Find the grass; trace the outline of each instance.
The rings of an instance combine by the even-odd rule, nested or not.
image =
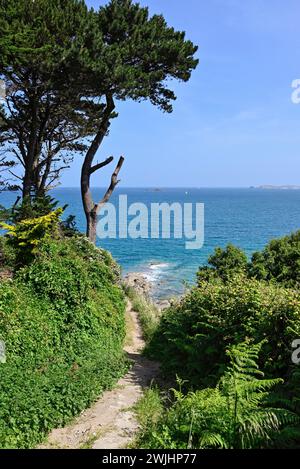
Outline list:
[[[96,432],[91,433],[88,437],[86,441],[85,441],[81,444],[80,449],[92,449],[93,446],[96,441],[103,435],[104,431],[105,430],[101,429]]]
[[[130,300],[133,308],[138,314],[143,333],[144,339],[147,344],[151,339],[156,330],[160,320],[160,312],[158,308],[149,300],[142,295],[137,293],[132,287],[125,286],[125,292],[127,296]]]
[[[133,338],[135,330],[135,325],[132,317],[126,309],[125,317],[126,327],[126,335],[124,344],[125,346],[129,346],[133,345]]]
[[[140,427],[140,429],[134,441],[129,444],[128,449],[135,449],[140,447],[140,442],[143,438],[145,434],[151,432],[151,429],[155,429],[156,425],[159,421],[161,417],[164,412],[164,404],[159,389],[156,385],[145,390],[144,394],[132,409],[135,414]]]
[[[145,391],[143,396],[134,407],[134,410],[136,414],[138,421],[142,428],[147,428],[152,426],[158,422],[162,414],[163,410],[163,406],[160,394],[159,388],[155,386],[150,388]]]

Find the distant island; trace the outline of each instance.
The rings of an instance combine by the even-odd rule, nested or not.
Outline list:
[[[289,190],[300,190],[300,186],[296,185],[260,185],[262,186],[252,187],[252,188],[268,190]]]

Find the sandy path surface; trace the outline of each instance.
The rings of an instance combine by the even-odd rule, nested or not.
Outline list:
[[[118,449],[126,447],[133,440],[138,427],[132,408],[142,395],[144,388],[149,386],[152,380],[157,377],[159,370],[158,364],[145,358],[141,354],[145,344],[142,335],[141,329],[136,312],[132,310],[132,304],[128,301],[126,314],[127,320],[130,324],[129,332],[130,336],[124,349],[134,364],[126,376],[120,379],[113,391],[106,391],[98,401],[90,408],[86,410],[70,425],[63,428],[53,430],[50,434],[46,443],[39,448],[82,448],[105,449]]]

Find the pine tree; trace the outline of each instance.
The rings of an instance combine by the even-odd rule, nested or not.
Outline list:
[[[98,164],[93,164],[95,156],[109,130],[111,120],[117,116],[115,109],[117,101],[130,99],[136,101],[147,100],[167,113],[172,112],[172,102],[177,98],[168,85],[170,79],[188,81],[198,62],[194,57],[198,48],[185,38],[185,33],[176,31],[168,25],[161,15],[149,16],[149,10],[129,0],[112,0],[97,11],[89,10],[83,0],[0,0],[0,78],[5,81],[7,93],[6,102],[0,106],[0,129],[9,154],[22,169],[13,175],[20,180],[23,198],[40,197],[58,181],[62,169],[67,168],[76,152],[85,155],[81,177],[82,198],[87,221],[87,234],[93,242],[96,237],[96,221],[100,208],[110,197],[118,182],[118,175],[125,159],[121,157],[111,179],[111,183],[102,200],[98,204],[93,201],[90,184],[92,174],[112,162],[113,156]]]
[[[91,16],[84,2],[76,0],[17,0],[0,0],[0,78],[6,83],[6,99],[0,104],[0,131],[8,159],[13,159],[20,168],[14,176],[19,180],[23,198],[34,196],[42,196],[57,180],[62,170],[68,167],[74,155],[85,151],[87,146],[83,139],[94,134],[94,114],[100,112],[102,107],[86,100],[84,95],[86,90],[82,88],[82,82],[78,77],[80,48],[83,36],[90,23]]]
[[[87,69],[87,74],[91,78],[94,85],[95,95],[105,97],[105,106],[98,131],[86,155],[82,168],[81,182],[82,198],[87,221],[87,234],[93,242],[96,238],[96,224],[97,216],[103,204],[107,202],[118,181],[118,175],[123,163],[123,158],[120,159],[112,176],[110,187],[100,202],[94,203],[90,188],[90,177],[96,170],[110,163],[113,158],[108,158],[97,166],[93,166],[94,157],[110,127],[111,119],[115,117],[115,100],[133,100],[139,102],[143,100],[148,100],[163,111],[170,114],[173,110],[172,103],[176,98],[173,90],[168,86],[171,79],[187,82],[199,62],[194,56],[198,48],[190,41],[185,39],[185,33],[176,31],[168,26],[162,15],[155,15],[150,17],[148,8],[142,8],[138,3],[134,3],[130,0],[111,0],[107,5],[100,8],[95,17],[99,35],[93,39],[93,47],[85,49],[87,55],[85,59],[88,66],[92,68],[92,75]]]

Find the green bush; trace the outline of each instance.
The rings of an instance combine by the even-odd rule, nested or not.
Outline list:
[[[277,447],[279,439],[282,444],[295,446],[300,437],[299,418],[290,411],[280,408],[274,408],[269,401],[270,391],[282,381],[278,379],[265,380],[256,363],[261,344],[250,346],[247,342],[236,347],[232,347],[229,352],[230,365],[215,388],[208,388],[185,394],[180,390],[174,390],[175,400],[172,406],[164,411],[160,410],[160,419],[151,420],[151,414],[146,419],[145,410],[152,413],[154,401],[155,409],[159,409],[157,398],[153,400],[153,392],[151,396],[150,405],[143,402],[142,409],[143,420],[140,422],[142,427],[138,444],[139,448],[156,449],[248,449]],[[149,395],[145,401],[149,402]]]
[[[124,296],[119,285],[118,269],[109,254],[96,248],[81,236],[57,241],[48,240],[42,244],[33,262],[19,271],[14,279],[0,284],[0,340],[4,340],[6,345],[6,364],[0,364],[0,448],[26,448],[35,446],[52,428],[66,424],[72,417],[91,404],[105,389],[110,388],[124,372],[127,366],[122,349],[125,333]]]
[[[16,262],[16,253],[15,251],[9,243],[9,240],[3,236],[0,236],[0,269],[14,269]]]
[[[17,263],[24,265],[30,262],[38,251],[41,244],[52,237],[58,237],[59,227],[59,219],[64,210],[59,208],[54,211],[40,217],[31,219],[22,220],[13,225],[9,225],[1,222],[0,227],[8,230],[7,236],[9,241],[7,242],[15,249],[16,255]]]
[[[176,373],[196,386],[215,384],[217,379],[223,372],[227,362],[226,357],[226,350],[228,346],[240,343],[247,339],[255,343],[266,340],[262,350],[260,365],[267,376],[287,377],[292,366],[291,357],[291,350],[293,339],[300,337],[300,292],[254,280],[250,280],[240,275],[230,280],[225,284],[221,282],[210,283],[204,282],[184,297],[180,303],[163,313],[161,322],[148,348],[148,354],[162,362],[163,369],[174,376]]]
[[[11,223],[15,224],[21,221],[28,219],[38,218],[46,215],[53,212],[57,209],[58,201],[57,201],[49,195],[45,195],[37,197],[26,197],[22,199],[21,197],[17,197],[15,204],[10,208],[4,208],[0,206],[0,216],[1,220]],[[62,209],[65,210],[66,206]]]
[[[215,278],[219,278],[225,281],[231,278],[237,274],[246,273],[248,266],[248,262],[246,254],[242,250],[238,248],[233,245],[229,244],[225,249],[220,248],[216,248],[214,254],[208,258],[208,266],[204,266],[199,268],[197,275],[198,283],[200,283],[203,281],[209,281]]]
[[[283,238],[273,240],[266,246],[264,250],[253,254],[251,263],[249,266],[249,275],[258,279],[280,282],[286,286],[295,286],[299,287],[300,283],[300,231],[299,231]]]
[[[282,238],[272,240],[262,251],[254,253],[249,263],[246,254],[240,249],[230,244],[225,249],[217,248],[212,256],[209,257],[207,266],[200,267],[197,276],[199,285],[203,281],[211,281],[218,280],[226,282],[229,279],[238,274],[244,274],[249,278],[254,278],[271,282],[281,283],[285,287],[299,287],[300,283],[300,230]]]

